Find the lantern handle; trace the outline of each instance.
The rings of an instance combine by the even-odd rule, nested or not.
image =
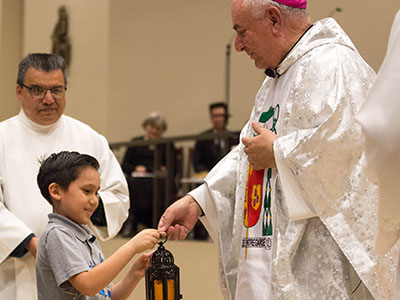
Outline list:
[[[168,235],[166,235],[165,238],[165,240],[163,241],[160,240],[159,245],[162,245],[166,243],[168,239]]]

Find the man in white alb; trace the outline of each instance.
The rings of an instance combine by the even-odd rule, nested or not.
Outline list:
[[[62,57],[51,54],[28,54],[20,63],[16,89],[17,98],[21,105],[19,114],[0,123],[0,299],[15,300],[37,299],[35,267],[35,258],[38,239],[47,223],[51,207],[41,195],[36,182],[36,178],[40,165],[39,160],[52,153],[64,150],[72,150],[94,156],[100,162],[101,185],[99,207],[92,217],[92,228],[103,241],[116,235],[128,214],[129,200],[127,184],[118,162],[111,151],[105,138],[87,125],[63,114],[66,102],[65,95],[67,87],[67,80],[64,61]]]

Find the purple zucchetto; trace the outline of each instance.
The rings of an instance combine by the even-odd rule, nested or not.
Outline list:
[[[307,5],[307,0],[272,0],[274,1],[287,6],[297,8],[305,9]]]

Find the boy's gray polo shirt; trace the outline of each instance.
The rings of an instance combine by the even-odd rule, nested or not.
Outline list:
[[[111,299],[110,285],[93,297],[89,297],[82,295],[72,286],[68,280],[73,276],[82,272],[87,271],[99,264],[104,260],[102,251],[92,231],[86,225],[79,225],[66,217],[56,214],[48,214],[49,222],[39,240],[38,246],[36,266],[37,276],[38,300],[59,299],[75,299],[79,300],[90,299]]]

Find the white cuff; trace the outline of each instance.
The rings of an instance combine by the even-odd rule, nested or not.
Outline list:
[[[302,190],[296,178],[291,171],[286,165],[282,158],[278,143],[277,144],[278,138],[274,143],[274,155],[284,194],[289,213],[289,217],[293,220],[298,220],[305,219],[317,216],[313,208],[309,202],[304,198],[302,194]]]
[[[188,194],[194,198],[199,205],[203,211],[205,215],[199,218],[204,226],[207,230],[211,237],[214,242],[217,242],[217,240],[219,229],[218,214],[214,203],[214,199],[213,199],[207,184],[206,182],[195,189],[188,193]]]

